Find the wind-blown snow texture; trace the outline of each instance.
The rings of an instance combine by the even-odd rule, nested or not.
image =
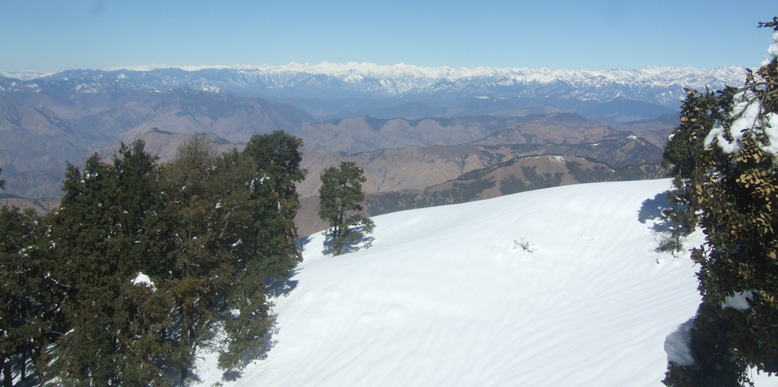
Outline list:
[[[522,193],[479,202],[408,211],[375,217],[374,240],[369,248],[337,257],[322,255],[324,236],[316,233],[305,246],[305,259],[291,279],[294,289],[274,300],[277,322],[266,359],[251,363],[236,381],[220,381],[229,386],[659,386],[666,369],[665,337],[694,315],[700,300],[692,261],[653,251],[659,240],[653,229],[663,197],[657,195],[671,186],[668,180],[566,186]],[[205,352],[196,370],[204,387],[221,380],[213,354]],[[535,252],[530,254],[513,243],[524,239]],[[686,245],[696,246],[703,241],[698,231]]]

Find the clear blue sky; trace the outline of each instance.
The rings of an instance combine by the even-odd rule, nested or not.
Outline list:
[[[554,69],[633,69],[648,66],[691,66],[702,68],[736,65],[758,66],[772,40],[770,30],[756,28],[756,22],[770,20],[778,14],[778,0],[657,0],[647,1],[597,0],[470,1],[348,0],[313,1],[303,0],[245,1],[47,0],[0,0],[0,71],[35,70],[43,71],[151,64],[185,65],[282,64],[293,62],[367,62],[389,65],[400,63],[429,66],[547,67]]]

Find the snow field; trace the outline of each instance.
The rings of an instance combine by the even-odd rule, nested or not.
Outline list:
[[[205,387],[219,381],[226,386],[660,386],[666,368],[665,337],[694,314],[700,301],[692,260],[654,252],[658,239],[643,203],[671,187],[668,180],[571,185],[528,192],[478,202],[401,212],[375,217],[376,226],[371,247],[337,257],[322,255],[324,236],[313,234],[305,246],[305,259],[291,279],[294,289],[274,300],[278,318],[266,359],[252,362],[235,381],[222,381],[212,353],[204,353],[196,371]],[[514,240],[529,241],[533,254],[514,246]],[[685,247],[700,245],[703,236],[697,231]],[[759,378],[756,386],[775,385],[775,378]]]

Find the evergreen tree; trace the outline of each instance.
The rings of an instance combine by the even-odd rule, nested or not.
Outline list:
[[[166,385],[176,381],[170,371],[179,370],[182,382],[187,376],[198,347],[213,337],[214,328],[223,326],[226,335],[218,366],[230,370],[240,366],[245,353],[262,345],[264,337],[275,318],[265,294],[266,278],[287,278],[299,255],[293,221],[299,203],[294,185],[304,177],[299,165],[301,141],[280,131],[267,136],[256,136],[242,154],[234,150],[217,157],[200,135],[181,147],[174,161],[158,167],[140,140],[122,148],[112,164],[104,163],[96,154],[88,158],[83,171],[69,164],[63,186],[66,192],[59,208],[40,222],[32,212],[22,214],[15,210],[0,209],[0,229],[4,238],[0,247],[0,276],[6,285],[0,295],[8,308],[0,318],[9,339],[0,342],[0,368],[6,369],[5,385],[11,383],[9,359],[32,358],[40,382],[49,363],[44,348],[56,339],[52,377],[67,385]]]
[[[51,263],[44,237],[45,227],[41,219],[30,208],[22,212],[17,208],[10,208],[3,205],[0,209],[0,281],[3,285],[0,289],[0,301],[4,307],[0,311],[0,328],[4,334],[0,343],[0,364],[4,386],[12,386],[11,362],[14,355],[20,369],[22,382],[27,378],[26,359],[32,359],[39,382],[43,380],[45,365],[47,361],[44,349],[55,337],[58,327],[58,307],[61,302],[60,291],[47,273]]]
[[[0,180],[0,189],[4,190],[5,180]],[[2,168],[0,168],[0,175],[2,172]]]
[[[62,382],[72,385],[118,384],[129,385],[165,385],[168,381],[164,371],[170,343],[164,332],[174,323],[168,311],[170,302],[168,292],[156,292],[154,286],[136,281],[142,273],[158,284],[165,275],[172,248],[166,237],[168,224],[164,218],[165,202],[161,198],[154,159],[145,152],[143,141],[137,141],[128,147],[123,145],[113,165],[103,163],[96,154],[89,157],[83,172],[69,164],[63,186],[67,192],[51,225],[58,263],[53,274],[58,282],[67,285],[62,309],[70,329],[59,341],[57,356],[58,375]]]
[[[745,373],[748,366],[755,367],[761,372],[778,373],[778,195],[778,147],[778,63],[775,56],[755,73],[748,72],[745,87],[705,94],[701,103],[697,93],[690,93],[681,116],[684,124],[695,118],[700,125],[692,130],[683,124],[676,130],[665,154],[677,174],[676,185],[682,193],[677,199],[691,215],[697,217],[706,238],[706,244],[693,250],[692,258],[699,266],[698,278],[702,301],[694,322],[692,337],[694,364],[686,367],[671,363],[664,383],[671,386],[726,385],[741,385],[749,383]],[[759,24],[778,30],[778,17],[771,22]],[[732,306],[732,300],[740,299],[746,305]],[[713,382],[710,370],[718,372]],[[699,110],[687,108],[701,105]]]
[[[180,148],[175,159],[162,167],[165,195],[176,215],[174,237],[176,246],[175,262],[168,285],[176,304],[173,314],[181,323],[176,360],[181,366],[181,377],[185,378],[198,346],[212,337],[217,323],[221,318],[225,332],[224,348],[219,358],[219,366],[224,369],[236,369],[246,351],[262,346],[264,335],[275,320],[265,296],[265,278],[286,278],[295,265],[297,253],[293,219],[299,204],[294,184],[302,179],[304,173],[299,169],[301,140],[276,131],[272,135],[254,136],[241,154],[233,150],[218,156],[209,148],[203,136],[196,136]]]
[[[283,276],[295,266],[297,260],[302,258],[298,243],[298,238],[294,218],[300,206],[295,184],[304,180],[305,170],[299,168],[303,157],[299,150],[303,145],[303,140],[280,131],[265,135],[253,135],[242,153],[253,160],[256,168],[252,188],[256,195],[260,212],[255,215],[256,228],[261,235],[257,237],[263,242],[257,246],[259,255],[263,256],[261,268],[268,276]]]
[[[695,230],[698,220],[696,214],[698,209],[696,191],[693,187],[700,182],[707,171],[706,162],[707,155],[704,151],[704,140],[716,120],[719,113],[716,94],[708,91],[701,93],[695,90],[687,90],[687,96],[681,108],[681,125],[675,129],[664,149],[662,165],[670,170],[675,190],[668,192],[667,196],[673,207],[663,213],[672,222],[680,224],[679,232],[685,235]]]
[[[707,387],[711,386],[724,387],[737,387],[752,384],[746,374],[747,364],[740,356],[733,356],[734,343],[731,338],[735,328],[733,323],[722,317],[720,304],[707,303],[703,302],[699,307],[690,332],[690,353],[695,361],[690,365],[682,366],[673,362],[669,362],[664,384],[673,387]]]
[[[294,218],[300,206],[295,184],[303,180],[305,171],[300,168],[302,140],[281,131],[275,131],[269,135],[253,135],[241,155],[244,163],[251,163],[253,167],[249,181],[245,177],[229,178],[233,181],[248,183],[249,193],[245,208],[250,209],[252,234],[241,237],[241,250],[236,251],[241,271],[227,301],[230,309],[225,325],[227,349],[220,354],[219,367],[229,369],[238,366],[244,353],[251,349],[260,347],[264,342],[264,336],[274,321],[274,317],[270,312],[270,305],[265,296],[265,279],[286,279],[301,258]]]
[[[176,330],[167,333],[176,339],[175,354],[172,359],[180,369],[180,376],[182,380],[188,376],[190,366],[193,362],[198,345],[212,337],[212,329],[223,307],[220,301],[228,291],[236,269],[224,245],[231,236],[225,236],[220,225],[226,212],[222,211],[223,204],[219,202],[219,191],[228,188],[221,184],[213,184],[213,176],[219,173],[215,169],[215,152],[206,144],[204,136],[198,135],[180,147],[174,160],[162,166],[163,191],[174,218],[171,239],[175,246],[175,254],[165,286],[174,299],[174,307],[171,313],[180,324]]]
[[[338,168],[332,167],[325,169],[321,175],[322,186],[319,191],[320,201],[320,217],[329,223],[330,229],[326,232],[331,239],[331,250],[335,256],[343,253],[344,247],[358,240],[363,233],[367,234],[372,232],[375,224],[368,218],[363,216],[358,212],[363,210],[361,204],[366,198],[362,190],[362,185],[366,180],[361,169],[352,162],[342,162]],[[361,225],[362,230],[356,229]]]

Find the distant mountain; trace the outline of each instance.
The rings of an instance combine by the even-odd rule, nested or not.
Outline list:
[[[167,131],[182,133],[213,132],[232,142],[246,142],[252,134],[268,132],[279,129],[289,130],[314,120],[302,111],[286,104],[259,98],[236,97],[216,86],[201,84],[190,88],[160,89],[131,81],[124,75],[106,75],[96,72],[85,71],[72,76],[72,71],[32,81],[21,81],[0,77],[0,97],[5,97],[64,120],[69,120],[86,129],[98,131],[113,138],[122,140],[136,137],[154,127]]]
[[[581,118],[587,125],[561,125],[565,118],[561,118],[554,124],[554,116],[546,119],[538,119],[506,128],[480,140],[456,145],[442,143],[391,149],[384,149],[354,153],[308,150],[304,154],[302,167],[308,170],[308,176],[298,186],[298,192],[303,196],[316,195],[320,186],[319,175],[327,167],[336,165],[342,161],[352,161],[364,169],[367,180],[362,186],[367,193],[407,190],[421,190],[459,177],[471,171],[494,166],[519,157],[546,155],[556,155],[590,159],[614,169],[645,164],[658,164],[662,159],[662,145],[656,145],[644,137],[655,137],[655,131],[644,131],[639,134],[623,131],[618,131],[606,126],[595,126],[595,122]]]
[[[615,168],[605,163],[586,157],[543,154],[532,156],[504,154],[504,149],[487,149],[470,145],[458,146],[436,146],[428,148],[411,148],[376,154],[360,154],[342,160],[354,161],[363,166],[368,180],[364,186],[367,193],[366,210],[371,216],[411,209],[469,202],[497,197],[536,189],[581,183],[652,179],[665,177],[666,171],[660,167],[658,161],[635,164],[625,163]],[[310,177],[299,186],[302,204],[295,221],[302,236],[326,229],[327,225],[318,218],[318,198],[313,196],[318,188],[318,182]],[[309,166],[324,164],[329,165],[341,160],[337,155],[315,152],[318,154],[307,154],[304,163]],[[462,169],[468,172],[455,177]]]
[[[9,194],[32,197],[56,196],[66,160],[77,164],[95,150],[112,153],[118,143],[146,137],[148,146],[164,158],[172,154],[179,143],[192,133],[210,133],[227,148],[246,141],[253,135],[281,129],[304,139],[306,154],[323,150],[331,155],[308,168],[312,175],[329,163],[352,158],[376,170],[370,183],[378,191],[424,188],[450,180],[470,170],[487,167],[518,157],[548,154],[592,158],[613,167],[656,162],[668,133],[677,122],[677,105],[684,87],[702,88],[739,83],[742,69],[649,68],[638,70],[614,70],[601,72],[536,69],[460,68],[323,63],[318,65],[267,66],[263,67],[147,68],[96,70],[72,70],[28,80],[0,77],[0,160]],[[345,116],[318,121],[314,117],[343,115],[361,111],[359,116]],[[302,192],[315,192],[304,183]],[[639,133],[633,139],[628,132]]]
[[[179,148],[193,138],[193,134],[186,134],[167,132],[155,128],[131,140],[142,140],[145,144],[145,150],[152,155],[158,157],[158,162],[162,163],[172,161],[175,157]],[[244,145],[236,145],[212,133],[203,133],[205,144],[218,153],[222,153],[231,149],[236,148],[242,149]],[[104,160],[110,160],[119,153],[120,148],[120,144],[114,144],[94,150],[92,153],[96,153]]]
[[[362,63],[342,64],[323,62],[315,65],[294,63],[283,66],[224,66],[180,67],[141,66],[98,70],[71,70],[39,78],[34,81],[66,81],[86,77],[122,78],[136,85],[164,90],[212,85],[240,95],[252,95],[284,100],[307,111],[318,118],[351,116],[369,113],[370,109],[380,109],[388,113],[393,109],[408,110],[406,104],[419,102],[430,105],[433,109],[422,108],[433,115],[452,115],[456,112],[442,112],[439,108],[461,108],[481,100],[496,100],[513,109],[535,108],[548,105],[587,115],[586,109],[595,114],[615,115],[625,121],[629,116],[612,111],[617,101],[635,101],[653,105],[650,110],[677,109],[685,95],[684,88],[719,88],[726,84],[739,85],[745,78],[745,69],[740,67],[704,69],[671,67],[650,67],[634,70],[608,70],[604,71],[503,68],[426,67],[401,64],[390,66]],[[420,118],[418,109],[411,108],[405,118]],[[658,115],[648,116],[644,113],[632,117],[654,118]],[[604,113],[600,103],[611,103]],[[380,113],[381,117],[394,118]]]
[[[8,183],[8,193],[24,196],[59,195],[59,178],[54,182],[45,182],[47,176],[63,176],[66,162],[77,163],[89,153],[102,147],[130,141],[154,130],[178,134],[211,133],[232,143],[246,142],[252,135],[281,130],[292,131],[305,123],[313,122],[313,118],[291,105],[259,98],[237,97],[215,86],[201,85],[191,88],[162,90],[133,82],[122,76],[109,76],[97,74],[81,74],[77,77],[64,76],[24,81],[0,77],[0,166]],[[40,182],[32,188],[28,181]]]
[[[388,119],[379,119],[367,116],[328,120],[301,126],[292,133],[304,139],[307,149],[349,153],[369,152],[382,149],[427,146],[435,144],[445,144],[454,145],[474,142],[483,145],[528,144],[565,144],[600,141],[604,132],[613,133],[613,139],[627,136],[623,132],[644,131],[653,132],[672,129],[673,125],[660,120],[642,121],[635,123],[618,124],[583,117],[574,113],[551,113],[547,114],[532,114],[519,117],[472,116],[447,118],[436,117],[413,120],[400,118]],[[662,147],[667,134],[661,134],[662,138],[649,140],[655,145]]]
[[[656,163],[620,167],[613,170],[607,165],[592,159],[571,156],[551,155],[519,157],[488,167],[471,171],[455,179],[432,186],[420,191],[412,190],[374,193],[367,196],[367,207],[370,215],[377,215],[410,209],[462,203],[493,198],[537,189],[582,183],[654,179],[664,177],[664,170]]]
[[[44,199],[30,199],[10,194],[6,194],[0,193],[0,206],[16,207],[22,209],[33,208],[40,216],[50,211],[57,206],[58,206],[61,198],[57,197]]]

